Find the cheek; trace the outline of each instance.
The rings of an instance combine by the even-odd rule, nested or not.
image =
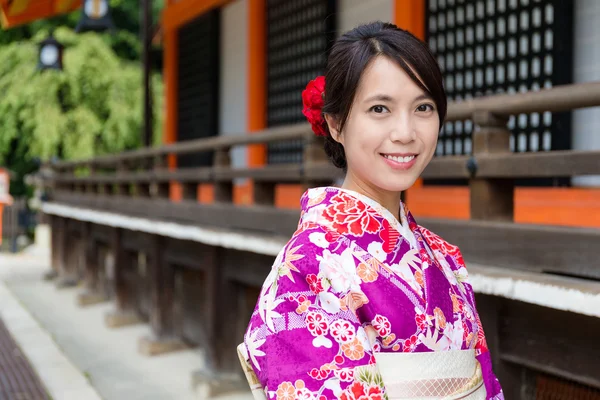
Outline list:
[[[439,122],[435,121],[435,123],[433,122],[423,123],[419,130],[420,135],[419,136],[424,145],[427,152],[431,151],[435,151],[437,144],[439,132]]]

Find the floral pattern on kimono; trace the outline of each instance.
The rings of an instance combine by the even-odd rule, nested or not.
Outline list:
[[[378,203],[358,193],[332,187],[309,189],[301,198],[302,211],[298,229],[278,255],[263,286],[244,339],[250,362],[269,399],[285,400],[302,399],[375,399],[386,399],[385,387],[377,368],[374,352],[424,352],[473,349],[481,365],[488,399],[503,399],[501,388],[492,370],[490,357],[482,327],[475,306],[474,293],[459,249],[417,224],[404,205],[400,204],[400,221]]]

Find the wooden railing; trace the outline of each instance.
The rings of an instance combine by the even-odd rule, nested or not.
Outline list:
[[[275,184],[296,183],[307,187],[330,184],[342,174],[326,160],[321,140],[313,135],[307,123],[255,133],[196,140],[91,159],[45,165],[50,171],[45,177],[50,193],[50,201],[58,204],[155,220],[219,228],[249,235],[274,235],[285,241],[296,229],[299,211],[275,208]],[[447,121],[472,120],[475,125],[472,155],[436,157],[422,174],[424,178],[468,180],[471,194],[471,221],[422,219],[420,223],[460,247],[467,263],[530,272],[585,278],[593,282],[600,279],[597,250],[600,239],[600,230],[515,224],[513,220],[515,178],[600,175],[600,151],[557,151],[511,154],[507,122],[510,115],[546,111],[561,112],[579,108],[600,106],[600,82],[565,86],[531,93],[497,96],[450,104]],[[240,287],[259,287],[268,271],[270,259],[252,259],[256,254],[224,251],[214,246],[201,246],[146,233],[135,235],[125,229],[104,227],[91,228],[89,224],[57,218],[53,224],[55,264],[70,264],[68,230],[79,239],[86,259],[85,272],[88,289],[98,292],[100,268],[98,242],[110,247],[116,267],[114,282],[118,310],[131,309],[132,298],[125,270],[137,262],[132,252],[148,249],[148,277],[138,279],[148,286],[152,332],[163,341],[178,335],[175,321],[181,320],[185,281],[181,266],[199,281],[207,280],[202,289],[189,290],[196,296],[187,302],[205,301],[204,342],[216,369],[232,370],[235,366],[228,357],[235,354],[235,345],[241,338],[230,330],[253,305],[247,299],[257,294],[238,293]],[[569,358],[577,361],[566,366],[551,337],[542,331],[546,320],[535,307],[501,303],[491,298],[478,300],[491,348],[495,350],[494,359],[507,362],[497,367],[510,399],[525,379],[516,365],[564,376],[600,388],[600,374],[591,348],[597,343],[576,341],[577,331],[563,331],[559,322],[551,326],[562,343],[573,343],[569,349]],[[233,147],[265,144],[300,138],[305,142],[303,163],[247,168],[232,168],[230,152]],[[214,163],[210,167],[169,169],[169,157],[206,152],[214,154]],[[238,178],[250,178],[253,182],[254,202],[253,206],[240,206],[233,203],[233,181]],[[214,185],[214,203],[200,204],[197,199],[198,185]],[[178,184],[182,190],[182,201],[170,201],[170,188]],[[535,336],[538,350],[529,352],[523,335]],[[586,316],[560,316],[565,321],[577,321],[579,327]],[[585,324],[600,329],[600,322],[585,320]],[[523,328],[523,321],[535,321],[532,328]]]
[[[294,231],[298,211],[275,209],[274,204],[275,184],[280,183],[299,183],[307,187],[331,183],[342,174],[327,161],[320,138],[315,137],[306,123],[254,133],[215,137],[138,150],[86,160],[51,164],[52,172],[53,201],[110,211],[233,229],[250,230],[285,236]],[[600,174],[600,151],[557,151],[522,153],[511,153],[507,123],[510,115],[548,111],[559,112],[600,105],[600,82],[562,86],[534,92],[479,98],[449,105],[447,121],[472,119],[475,125],[472,155],[435,157],[423,173],[424,178],[447,179],[468,178],[470,189],[471,221],[422,221],[464,247],[474,262],[490,262],[489,254],[495,254],[494,262],[507,266],[550,270],[580,276],[600,278],[600,270],[584,265],[589,259],[576,256],[582,263],[567,262],[566,256],[560,258],[529,255],[509,249],[521,248],[519,240],[535,243],[539,240],[554,242],[569,254],[587,242],[585,238],[569,250],[574,243],[557,236],[567,229],[512,224],[514,205],[514,182],[515,178],[558,177]],[[264,166],[259,168],[232,168],[230,152],[233,147],[271,143],[292,139],[305,140],[303,163]],[[209,152],[215,154],[212,167],[168,169],[168,157]],[[233,181],[237,178],[253,179],[254,207],[241,207],[233,205]],[[214,184],[214,204],[199,204],[197,200],[199,184]],[[183,201],[176,203],[169,201],[169,188],[173,183],[181,185]],[[593,236],[589,240],[598,240],[597,230],[575,230],[580,237],[584,231]],[[490,243],[493,236],[506,245]]]

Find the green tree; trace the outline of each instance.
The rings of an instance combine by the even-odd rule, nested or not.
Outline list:
[[[22,182],[22,176],[35,168],[36,160],[47,160],[55,157],[66,160],[81,159],[135,148],[142,145],[143,104],[142,81],[142,70],[139,63],[121,59],[107,42],[104,35],[89,33],[78,35],[68,28],[62,27],[55,31],[56,38],[66,46],[64,58],[64,71],[37,71],[38,43],[48,33],[41,30],[31,39],[0,46],[0,136],[0,165],[4,165],[17,173],[11,192],[15,195],[25,195],[25,188]],[[162,110],[163,88],[161,76],[157,74],[153,76],[154,122],[154,143],[160,143],[162,134]]]
[[[140,31],[140,0],[110,0],[109,2],[113,21],[117,30],[114,35],[102,34],[103,38],[115,51],[119,57],[130,60],[139,60],[141,56],[141,47],[139,35]],[[4,31],[0,30],[0,46],[18,41],[31,39],[41,32],[48,32],[60,27],[68,27],[74,29],[79,21],[81,10],[57,16],[47,19],[35,21],[31,23],[9,29]],[[153,20],[155,24],[159,22],[161,13],[164,7],[164,0],[151,0],[153,15]],[[153,65],[160,66],[160,60],[155,57]]]

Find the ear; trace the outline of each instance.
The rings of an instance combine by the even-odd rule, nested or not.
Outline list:
[[[325,114],[325,119],[329,129],[329,131],[333,139],[337,142],[341,144],[343,144],[343,138],[339,131],[339,122],[337,118],[329,114]]]

